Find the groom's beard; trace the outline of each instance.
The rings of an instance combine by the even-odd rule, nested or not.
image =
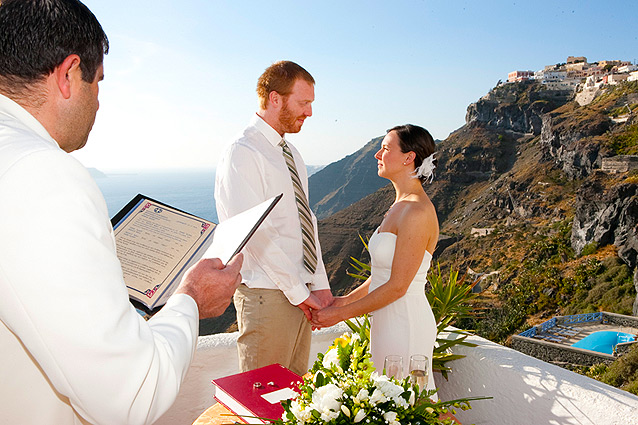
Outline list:
[[[300,131],[304,121],[305,121],[306,117],[305,115],[294,115],[294,113],[288,106],[288,102],[289,101],[285,100],[281,111],[279,117],[280,126],[284,133],[297,133]]]

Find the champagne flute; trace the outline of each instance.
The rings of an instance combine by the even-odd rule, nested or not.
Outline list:
[[[427,356],[423,355],[412,355],[410,358],[409,368],[410,376],[410,380],[412,384],[418,385],[419,390],[422,391],[425,389],[428,381],[428,360]]]
[[[384,364],[384,374],[389,377],[393,377],[396,379],[401,380],[403,376],[403,360],[401,356],[397,355],[389,355],[385,357]]]

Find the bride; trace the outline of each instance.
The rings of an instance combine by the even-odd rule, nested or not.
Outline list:
[[[435,389],[432,371],[432,354],[436,337],[436,323],[424,291],[426,277],[439,235],[438,219],[434,206],[421,185],[433,177],[435,143],[428,131],[423,128],[412,125],[402,125],[390,129],[382,142],[381,149],[374,155],[378,162],[378,175],[391,181],[396,191],[395,201],[387,212],[382,222],[370,239],[368,245],[371,258],[371,276],[361,285],[346,296],[335,298],[332,305],[321,310],[313,310],[313,325],[319,327],[331,326],[343,320],[371,312],[371,352],[373,361],[378,371],[382,370],[386,355],[401,355],[403,360],[403,376],[407,376],[410,356],[416,354],[425,355],[429,360],[428,389]]]

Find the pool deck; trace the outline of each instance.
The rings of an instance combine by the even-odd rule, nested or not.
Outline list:
[[[567,325],[558,325],[551,328],[546,332],[536,334],[534,338],[553,342],[561,345],[570,346],[591,334],[598,331],[608,331],[628,333],[638,335],[638,328],[635,327],[621,326],[614,324],[605,324],[593,322],[587,322],[583,323],[578,323]]]
[[[612,353],[604,352],[587,348],[572,346],[595,332],[603,331],[620,332],[638,335],[638,317],[629,316],[606,312],[593,312],[574,315],[562,316],[556,316],[517,335],[513,335],[511,341],[511,347],[523,353],[554,364],[560,365],[564,364],[590,366],[601,363],[610,364],[631,350],[638,344],[636,341],[627,342],[618,344]]]

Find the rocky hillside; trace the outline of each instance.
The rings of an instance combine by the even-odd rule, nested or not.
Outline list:
[[[311,207],[318,219],[326,218],[379,189],[388,182],[377,175],[377,162],[373,155],[379,148],[383,137],[378,137],[370,141],[362,148],[338,161],[327,166],[309,177],[309,195]]]
[[[531,133],[538,136],[542,128],[542,114],[551,111],[571,100],[572,95],[571,91],[549,90],[544,90],[542,85],[529,81],[512,84],[506,84],[497,86],[481,99],[468,107],[466,117],[466,125],[477,123],[484,127],[503,131],[508,130],[519,133]]]
[[[535,82],[501,85],[467,109],[466,124],[438,145],[439,161],[435,182],[425,188],[437,207],[443,236],[434,258],[445,268],[453,268],[473,276],[491,276],[483,282],[483,302],[490,312],[485,319],[485,328],[494,327],[503,330],[488,336],[502,341],[512,333],[553,314],[604,309],[632,315],[638,280],[636,269],[638,206],[638,171],[602,172],[603,161],[638,154],[638,83],[630,83],[605,90],[590,104],[580,107],[567,93],[546,91]],[[366,257],[358,233],[368,237],[392,202],[391,186],[378,191],[319,223],[322,246],[329,259],[328,269],[338,291],[347,291],[353,280],[345,275],[351,257]]]

